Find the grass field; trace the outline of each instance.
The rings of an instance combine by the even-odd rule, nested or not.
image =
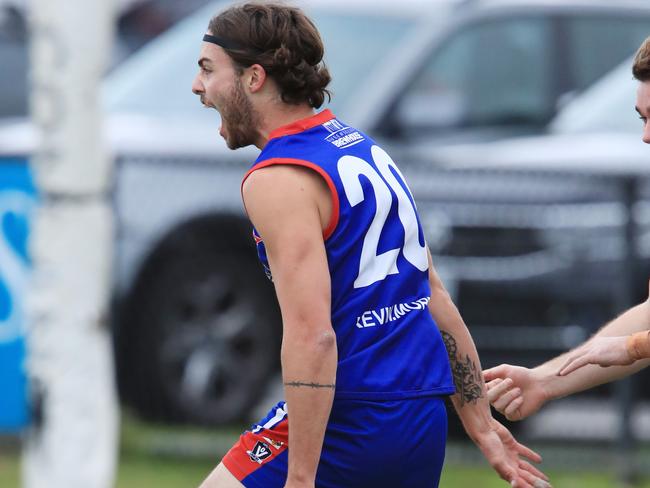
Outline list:
[[[140,455],[138,456],[123,456],[119,468],[116,488],[177,488],[196,487],[214,465],[210,460],[176,459],[158,456]],[[442,488],[503,488],[508,485],[497,478],[493,472],[487,468],[452,465],[446,466],[441,483]],[[556,488],[613,488],[618,486],[611,475],[592,473],[570,473],[553,471],[549,473]],[[19,488],[19,469],[17,455],[8,455],[0,459],[0,485],[4,488]],[[650,482],[646,481],[639,487],[650,488]]]
[[[213,466],[209,460],[176,459],[157,456],[142,455],[138,456],[124,456],[120,463],[116,488],[181,488],[196,487]],[[444,469],[441,488],[504,488],[509,485],[502,481],[488,468],[449,465]],[[613,488],[618,486],[611,475],[597,474],[556,472],[550,472],[555,488]],[[19,488],[19,469],[17,457],[13,455],[0,460],[0,486],[4,488]],[[650,482],[646,481],[639,487],[650,488]]]
[[[123,425],[120,462],[117,477],[116,488],[180,488],[197,487],[238,434],[240,427],[208,431],[192,428],[178,428],[163,426],[152,426],[133,421],[127,418]],[[444,467],[441,488],[504,488],[509,485],[499,479],[493,471],[472,461],[467,464],[459,462],[457,456]],[[607,472],[591,472],[551,469],[547,471],[555,488],[620,488],[613,475]],[[17,448],[5,448],[0,451],[0,488],[19,488],[19,461]],[[650,488],[650,480],[645,480],[638,488]]]

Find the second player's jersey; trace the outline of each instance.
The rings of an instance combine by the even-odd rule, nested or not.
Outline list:
[[[413,198],[400,171],[387,153],[365,134],[340,122],[328,109],[318,114],[274,131],[259,157],[247,174],[266,166],[284,164],[308,167],[320,174],[330,189],[332,200],[332,216],[324,236],[331,282],[331,321],[337,337],[338,357],[336,398],[385,400],[454,393],[454,389],[446,349],[428,309],[430,294],[426,245]],[[270,278],[263,238],[254,230],[259,256]]]

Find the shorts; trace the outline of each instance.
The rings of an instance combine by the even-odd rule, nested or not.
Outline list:
[[[434,488],[438,485],[444,459],[447,430],[446,408],[442,397],[424,397],[414,399],[393,401],[335,400],[325,434],[316,480],[316,488]],[[288,416],[284,402],[280,402],[269,413],[266,418],[244,433],[222,460],[226,468],[247,488],[282,488],[286,482],[288,454]]]

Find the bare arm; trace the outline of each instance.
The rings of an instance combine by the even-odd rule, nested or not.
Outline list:
[[[436,273],[429,254],[429,280],[431,287],[430,313],[438,325],[446,347],[457,392],[452,397],[452,401],[466,431],[501,477],[518,487],[551,486],[541,480],[547,480],[545,475],[518,456],[522,455],[535,462],[541,462],[540,456],[524,446],[516,442],[508,430],[492,418],[481,371],[480,361],[472,338],[457,309]]]
[[[571,352],[559,356],[535,368],[535,373],[545,384],[550,399],[560,398],[576,392],[582,391],[607,382],[614,381],[639,371],[650,364],[650,360],[641,360],[627,365],[604,368],[598,365],[590,364],[583,367],[566,376],[559,376],[558,372],[567,361]],[[601,338],[607,338],[621,336],[627,336],[650,328],[650,304],[646,301],[633,307],[606,325],[597,332],[594,337]]]
[[[283,334],[281,357],[286,399],[289,411],[289,453],[287,487],[313,487],[326,426],[330,413],[334,394],[337,359],[336,339],[331,323],[330,308],[331,294],[330,279],[322,233],[321,214],[316,197],[321,191],[321,182],[306,170],[290,167],[270,167],[253,173],[244,186],[244,197],[249,215],[264,241],[282,314]]]
[[[627,364],[625,361],[617,363],[622,365],[604,368],[597,364],[585,364],[567,375],[558,375],[559,371],[569,364],[576,351],[574,350],[556,357],[538,367],[531,369],[508,365],[501,365],[485,371],[484,376],[488,383],[490,401],[495,408],[503,413],[511,420],[518,420],[526,417],[537,411],[547,401],[559,398],[628,376],[650,365],[650,358]],[[606,345],[610,347],[626,340],[626,336],[641,331],[650,329],[650,303],[646,301],[627,311],[600,329],[592,339],[579,348]]]

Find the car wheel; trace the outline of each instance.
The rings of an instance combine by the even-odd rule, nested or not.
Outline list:
[[[129,400],[143,416],[166,420],[216,425],[243,419],[262,394],[266,383],[279,366],[280,322],[278,309],[272,286],[264,276],[252,250],[234,251],[203,247],[178,250],[165,258],[155,259],[156,265],[147,270],[131,295],[130,318],[119,342],[130,345],[125,348],[128,358],[119,375],[129,384]]]

